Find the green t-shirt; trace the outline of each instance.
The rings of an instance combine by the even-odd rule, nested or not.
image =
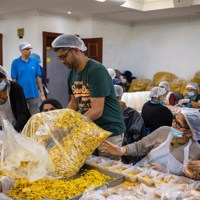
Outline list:
[[[104,109],[103,114],[100,118],[94,121],[97,125],[104,129],[113,133],[112,136],[121,135],[125,130],[125,125],[122,110],[117,99],[115,95],[114,88],[111,77],[109,75],[106,68],[100,63],[94,60],[90,59],[89,60],[84,69],[84,70],[79,73],[77,73],[75,69],[72,69],[69,74],[68,80],[69,94],[73,94],[77,101],[79,106],[79,110],[81,114],[84,114],[87,110],[91,108],[90,97],[95,98],[105,97]]]

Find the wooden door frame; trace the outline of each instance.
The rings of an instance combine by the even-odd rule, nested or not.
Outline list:
[[[45,75],[46,78],[47,71],[47,67],[46,60],[47,56],[46,51],[46,47],[49,46],[48,42],[48,38],[52,38],[54,39],[58,36],[62,34],[62,33],[46,32],[42,32],[43,48],[43,67]]]
[[[3,65],[3,34],[0,34],[0,65],[4,66]]]

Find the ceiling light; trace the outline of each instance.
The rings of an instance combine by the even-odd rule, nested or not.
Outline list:
[[[69,14],[71,14],[71,11],[66,12]]]
[[[101,2],[105,2],[107,0],[95,0]]]

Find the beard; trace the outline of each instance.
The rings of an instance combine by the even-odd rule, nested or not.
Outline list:
[[[64,64],[65,64],[67,68],[72,69],[76,69],[79,65],[80,62],[74,55],[70,62],[64,62]]]

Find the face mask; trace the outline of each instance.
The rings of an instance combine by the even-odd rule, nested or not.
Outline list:
[[[6,82],[3,80],[0,84],[0,91],[4,90],[4,89],[6,86]]]
[[[164,101],[162,101],[158,102],[162,105],[164,104]]]
[[[177,138],[183,138],[183,132],[179,131],[172,127],[170,127],[170,131],[173,136]]]
[[[164,95],[167,91],[165,88],[162,88],[163,92]]]
[[[189,97],[190,96],[194,96],[195,95],[194,92],[188,92]]]

